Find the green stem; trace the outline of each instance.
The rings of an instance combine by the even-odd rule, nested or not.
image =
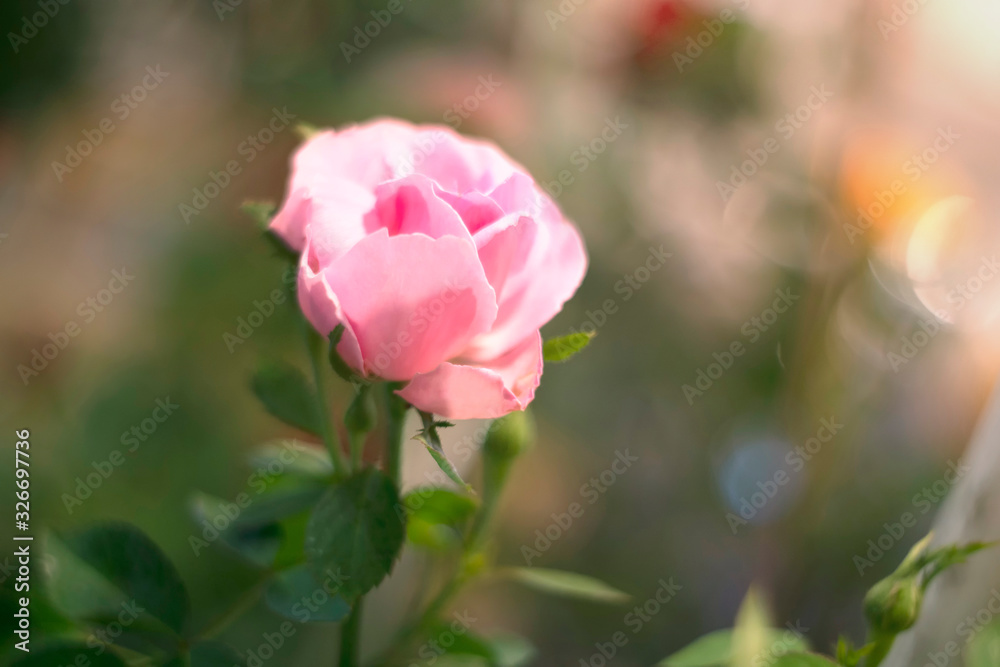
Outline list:
[[[406,417],[410,405],[394,393],[396,386],[392,383],[387,383],[383,385],[384,392],[383,396],[387,418],[387,433],[385,471],[390,478],[395,482],[397,489],[401,489],[402,473],[402,447]]]
[[[361,619],[363,611],[363,597],[358,597],[349,616],[342,626],[339,662],[339,667],[355,667],[359,664]]]
[[[868,655],[864,665],[867,667],[878,667],[888,655],[891,650],[895,639],[895,634],[891,636],[876,638],[874,642],[874,646]]]
[[[348,471],[341,449],[338,435],[331,422],[329,408],[326,397],[326,388],[323,370],[326,362],[325,345],[324,339],[315,332],[307,322],[304,322],[305,332],[313,374],[317,400],[317,409],[322,439],[330,454],[335,474],[343,477]]]

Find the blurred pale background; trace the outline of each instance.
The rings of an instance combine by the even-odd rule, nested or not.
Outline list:
[[[227,606],[254,573],[218,544],[196,558],[188,545],[193,491],[231,498],[247,486],[246,450],[268,438],[290,434],[255,406],[247,379],[263,355],[303,360],[291,309],[281,305],[239,346],[224,340],[282,282],[281,267],[238,206],[246,199],[280,199],[297,134],[278,116],[326,127],[389,114],[491,138],[531,170],[584,232],[592,266],[580,293],[544,334],[596,327],[597,341],[571,364],[548,367],[535,407],[541,441],[519,465],[501,519],[501,560],[523,565],[523,551],[573,502],[585,501],[586,512],[531,563],[599,576],[644,601],[670,576],[684,589],[632,638],[615,663],[649,665],[703,633],[729,624],[750,583],[761,584],[780,623],[800,623],[815,646],[826,649],[841,630],[861,641],[860,597],[929,529],[997,374],[1000,301],[1000,123],[1000,6],[991,0],[795,2],[791,0],[609,0],[515,1],[403,0],[386,25],[371,24],[390,2],[228,0],[148,3],[72,0],[31,33],[37,2],[8,0],[0,11],[6,40],[0,87],[0,313],[0,413],[6,430],[30,427],[36,463],[34,519],[59,528],[107,518],[135,521],[175,558],[204,618]],[[471,591],[455,604],[477,616],[478,633],[521,632],[537,647],[539,665],[576,665],[621,628],[628,609],[554,600],[496,585]],[[69,512],[63,498],[167,397],[180,406],[83,504]],[[330,627],[308,626],[269,664],[305,666],[337,644]],[[261,606],[224,637],[240,649],[254,647],[280,620]],[[368,646],[379,647],[403,612],[382,592],[369,603]],[[593,497],[585,487],[626,450],[639,461]],[[918,521],[867,566],[857,564],[905,512]],[[410,592],[421,577],[421,554],[409,553],[386,588]],[[418,485],[432,466],[415,443],[407,460],[407,484]],[[31,360],[55,339],[67,342],[51,359]],[[117,294],[108,287],[117,272],[134,277]],[[233,160],[240,169],[219,189],[219,176]]]

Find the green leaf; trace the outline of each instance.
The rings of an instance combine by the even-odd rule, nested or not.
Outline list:
[[[436,422],[431,414],[423,411],[418,411],[423,423],[424,428],[415,435],[413,439],[424,444],[427,450],[443,472],[454,482],[468,491],[472,492],[472,487],[463,480],[455,467],[447,457],[441,444],[437,429],[444,422]]]
[[[328,581],[329,585],[319,583],[308,566],[303,565],[280,572],[270,583],[265,595],[266,602],[271,609],[285,617],[300,623],[315,622],[338,622],[350,614],[350,605],[335,590],[336,582]],[[309,600],[309,606],[304,605],[303,600]]]
[[[775,661],[770,663],[774,667],[837,667],[837,663],[827,657],[816,654],[806,653],[791,653],[782,656]]]
[[[543,345],[543,358],[545,362],[562,362],[571,358],[588,346],[592,339],[597,334],[591,333],[578,332],[545,341]]]
[[[475,513],[479,505],[476,498],[465,494],[459,493],[449,489],[437,487],[420,487],[409,492],[403,499],[404,512],[412,518],[417,518],[433,524],[458,525],[470,519]]]
[[[175,568],[155,544],[139,530],[126,524],[110,523],[62,536],[49,534],[46,539],[46,553],[51,559],[47,570],[50,595],[55,606],[68,616],[95,623],[110,622],[124,613],[133,617],[131,625],[135,630],[172,631],[180,636],[189,612],[189,599],[184,585]]]
[[[1000,622],[994,621],[976,635],[969,648],[965,658],[965,667],[994,667],[1000,664]]]
[[[212,531],[217,532],[220,540],[228,547],[252,563],[260,567],[268,567],[272,565],[281,547],[283,535],[280,525],[275,523],[263,525],[242,525],[237,521],[239,514],[235,519],[230,516],[232,507],[239,507],[233,503],[207,494],[197,493],[192,500],[193,513],[200,530],[197,536],[200,540],[211,536]]]
[[[397,490],[392,480],[374,468],[367,468],[327,491],[313,511],[306,532],[305,553],[315,575],[322,576],[326,573],[342,574],[346,579],[341,588],[345,598],[352,599],[367,592],[379,583],[390,572],[404,542],[404,522],[397,516],[396,507],[400,501]]]
[[[285,423],[315,435],[320,433],[320,421],[315,409],[316,401],[314,391],[301,372],[293,366],[283,363],[272,362],[261,366],[252,379],[252,388],[255,394],[262,402],[269,413]]]
[[[38,647],[34,641],[31,652],[13,660],[9,667],[45,667],[87,665],[87,667],[125,667],[125,663],[111,652],[104,649],[89,647],[84,642],[68,641],[58,641]]]
[[[308,510],[315,506],[325,491],[327,487],[314,482],[310,482],[293,488],[277,489],[252,497],[250,503],[243,510],[237,521],[241,525],[245,526],[266,524],[275,522]]]
[[[996,542],[974,542],[963,545],[949,545],[933,551],[925,556],[926,564],[929,568],[925,575],[923,583],[925,589],[930,582],[941,573],[951,567],[965,562],[968,557],[981,550],[995,546]]]
[[[597,602],[618,604],[628,602],[631,596],[597,579],[574,573],[542,568],[504,568],[496,573],[539,591],[560,596],[590,600]]]
[[[663,667],[728,667],[732,663],[734,652],[734,630],[724,628],[706,635],[659,663]],[[806,651],[809,647],[806,641],[799,635],[788,630],[768,629],[766,645],[772,648],[772,655],[779,652]],[[760,662],[762,665],[766,660],[766,653]]]
[[[857,649],[850,640],[844,637],[840,637],[838,641],[836,653],[837,662],[843,667],[857,667],[864,658],[871,652],[875,645],[874,643],[867,644]]]
[[[466,628],[460,633],[455,632],[450,623],[437,623],[430,626],[427,633],[427,639],[438,639],[439,645],[443,645],[439,638],[448,637],[450,644],[445,650],[448,655],[455,656],[466,656],[482,658],[491,666],[497,664],[495,649],[489,641],[476,635]]]
[[[732,630],[727,629],[713,632],[698,639],[684,648],[670,656],[659,664],[663,667],[716,667],[729,664],[732,653]]]
[[[461,538],[458,528],[466,523],[474,514],[479,504],[474,497],[439,487],[422,487],[412,491],[404,497],[401,512],[408,517],[407,526],[407,540],[412,544],[435,551],[446,551],[461,543]]]
[[[204,641],[194,645],[190,654],[190,667],[231,667],[242,664],[244,661],[235,649],[221,642],[215,641]]]
[[[499,667],[525,667],[533,661],[537,654],[537,650],[527,639],[514,635],[503,635],[490,638],[496,658],[496,662]]]
[[[250,457],[250,463],[252,467],[277,468],[281,470],[280,474],[323,479],[328,478],[333,472],[333,467],[327,450],[322,447],[292,439],[283,439],[266,443],[253,452]]]

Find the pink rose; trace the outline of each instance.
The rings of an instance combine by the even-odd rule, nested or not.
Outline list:
[[[316,329],[327,336],[339,323],[346,327],[337,349],[344,361],[361,375],[409,383],[398,393],[417,408],[452,419],[494,418],[528,406],[542,375],[540,327],[550,320],[578,288],[588,263],[580,234],[523,168],[490,143],[463,138],[447,127],[411,125],[397,120],[379,120],[313,136],[295,154],[286,198],[270,228],[301,254],[298,289],[300,307]]]

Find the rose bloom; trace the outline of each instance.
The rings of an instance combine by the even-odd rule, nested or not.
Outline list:
[[[396,120],[378,120],[312,136],[295,153],[286,197],[270,228],[301,255],[298,283],[299,304],[312,325],[325,336],[341,323],[345,327],[337,349],[344,361],[362,376],[407,383],[398,393],[418,409],[454,419],[493,418],[524,408],[532,401],[543,370],[540,329],[578,289],[588,262],[580,234],[521,166],[490,143],[464,138],[444,126],[415,126]]]

